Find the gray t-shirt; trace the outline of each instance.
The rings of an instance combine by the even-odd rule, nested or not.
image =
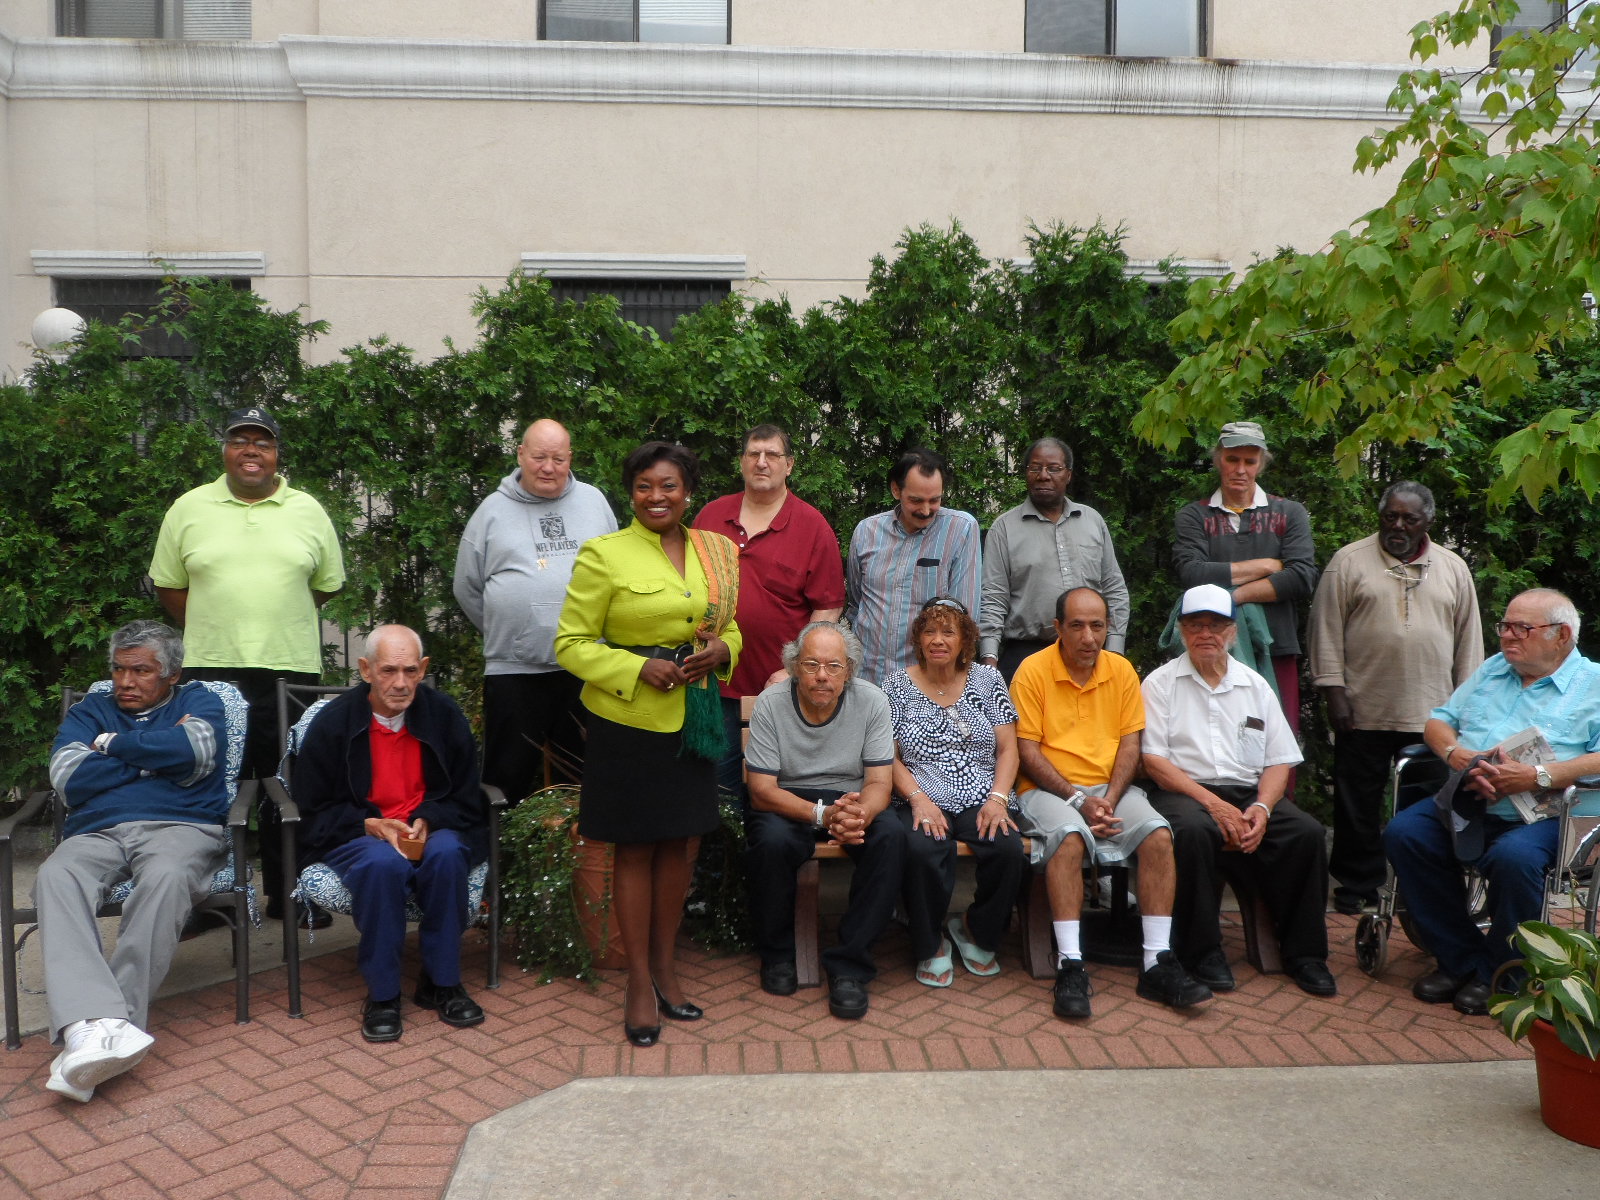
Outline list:
[[[810,723],[801,714],[793,680],[784,680],[765,689],[757,699],[750,723],[750,736],[745,755],[748,771],[775,776],[780,787],[854,792],[862,789],[866,767],[891,764],[894,756],[894,740],[889,703],[881,689],[858,678],[847,685],[831,718],[818,726]]]

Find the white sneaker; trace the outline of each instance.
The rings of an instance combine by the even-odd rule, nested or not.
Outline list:
[[[64,1030],[66,1048],[52,1069],[52,1078],[58,1075],[65,1086],[73,1090],[52,1089],[76,1099],[75,1091],[86,1101],[98,1085],[132,1068],[142,1059],[155,1039],[124,1019],[102,1018],[75,1022]]]
[[[69,1052],[63,1049],[52,1062],[49,1075],[45,1087],[49,1090],[80,1103],[87,1103],[93,1096],[93,1089],[78,1088],[67,1082],[61,1074],[61,1067]]]

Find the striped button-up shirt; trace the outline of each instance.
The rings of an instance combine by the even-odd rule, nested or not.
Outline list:
[[[846,567],[847,606],[845,615],[862,644],[864,653],[863,677],[876,685],[914,660],[910,642],[910,626],[924,603],[937,595],[959,599],[976,621],[981,567],[979,529],[976,519],[963,511],[941,508],[931,522],[918,532],[909,532],[898,522],[898,508],[864,519],[852,533]]]

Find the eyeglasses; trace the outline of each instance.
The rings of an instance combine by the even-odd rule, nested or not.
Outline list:
[[[264,451],[275,449],[277,445],[276,439],[268,438],[250,438],[242,436],[230,436],[224,440],[224,445],[231,449],[241,449],[252,447]]]
[[[1067,474],[1067,468],[1061,464],[1039,464],[1030,462],[1026,465],[1024,473],[1028,476],[1041,476],[1058,477]]]
[[[767,450],[747,450],[743,453],[743,457],[755,462],[771,461],[775,462],[792,457],[788,452]]]
[[[822,661],[811,659],[805,659],[798,663],[800,670],[805,674],[814,676],[819,675],[830,677],[840,675],[846,671],[847,663],[836,661]]]
[[[934,597],[925,602],[922,607],[923,611],[936,606],[946,607],[958,612],[963,615],[968,615],[968,609],[962,602],[954,598],[946,597]]]
[[[1495,623],[1494,627],[1498,636],[1522,640],[1528,638],[1533,631],[1539,629],[1556,627],[1565,623],[1554,623],[1532,624],[1521,622],[1508,622],[1503,620]]]

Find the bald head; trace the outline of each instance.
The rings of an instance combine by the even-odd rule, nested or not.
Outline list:
[[[525,431],[517,452],[521,487],[532,495],[547,499],[559,497],[566,489],[570,480],[571,452],[570,436],[562,424],[550,419],[540,419],[532,423]]]

